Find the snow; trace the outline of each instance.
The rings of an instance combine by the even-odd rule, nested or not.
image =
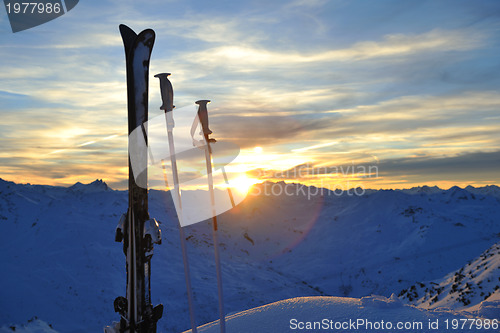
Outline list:
[[[499,319],[500,317],[500,295],[497,291],[493,297],[490,297],[491,301],[483,301],[477,308],[477,310],[472,312],[473,313],[479,316],[484,318],[488,318]]]
[[[0,327],[0,333],[10,333],[14,332],[19,333],[58,333],[53,329],[52,329],[51,325],[44,322],[36,318],[31,318],[26,324],[20,325],[16,325],[4,326]]]
[[[299,297],[276,302],[240,312],[231,314],[226,317],[226,331],[239,333],[272,332],[280,332],[312,329],[330,331],[335,329],[339,331],[353,329],[358,332],[394,332],[393,328],[402,325],[399,331],[414,332],[434,332],[438,329],[445,330],[447,319],[450,323],[453,319],[485,320],[484,318],[461,314],[441,311],[426,311],[402,304],[393,294],[389,299],[382,296],[368,296],[360,299],[344,297]],[[14,332],[29,333],[58,333],[50,325],[38,319],[30,319],[27,324],[0,328],[0,333]],[[201,326],[196,329],[201,333],[216,333],[220,332],[218,320]],[[489,311],[498,311],[498,304],[489,307]],[[490,332],[495,330],[475,330],[475,332]],[[431,323],[438,326],[430,326]],[[191,330],[183,332],[189,333]]]
[[[401,293],[402,299],[407,300],[410,304],[417,305],[418,307],[430,309],[442,307],[457,309],[464,309],[470,311],[477,311],[481,308],[481,314],[490,313],[489,309],[495,305],[498,310],[497,315],[500,319],[500,302],[495,303],[493,302],[500,299],[500,242],[493,245],[479,256],[465,265],[460,269],[448,274],[443,278],[438,280],[423,282],[419,282]],[[485,299],[489,301],[481,303]]]
[[[404,306],[391,296],[418,283],[443,282],[460,269],[475,276],[466,281],[478,283],[483,279],[481,292],[465,308],[456,305],[451,298],[443,306],[463,315],[498,317],[498,294],[495,283],[486,283],[497,276],[499,263],[496,253],[482,261],[480,256],[500,242],[500,204],[496,187],[469,189],[432,190],[409,194],[402,191],[368,191],[362,196],[345,194],[338,196],[328,191],[295,184],[265,184],[274,188],[277,196],[262,190],[259,196],[250,195],[237,208],[219,216],[219,233],[226,312],[236,321],[245,319],[237,313],[271,304],[298,297],[326,297],[340,314],[343,303],[347,311],[368,315],[363,311],[399,311],[438,317],[444,308],[415,305],[419,308]],[[113,311],[113,301],[118,296],[125,296],[125,258],[121,244],[114,242],[115,226],[127,208],[128,192],[112,190],[102,181],[65,188],[40,185],[24,185],[0,180],[0,264],[2,268],[0,298],[0,327],[20,326],[35,316],[58,332],[98,332],[120,317]],[[167,192],[150,191],[149,214],[161,223],[163,242],[155,247],[152,262],[152,296],[154,304],[164,303],[164,317],[158,322],[159,332],[181,332],[189,329],[189,323],[178,227],[171,197]],[[195,300],[196,319],[199,325],[218,319],[215,271],[210,223],[203,222],[185,228]],[[375,306],[377,302],[390,307],[382,309]],[[472,265],[483,265],[475,272]],[[481,293],[491,294],[485,301]]]
[[[226,321],[227,332],[249,333],[262,332],[324,331],[367,332],[394,332],[398,325],[402,328],[396,331],[407,332],[441,332],[446,331],[446,319],[449,323],[454,319],[473,319],[474,317],[447,312],[427,311],[404,305],[394,297],[388,298],[380,296],[368,296],[360,299],[344,297],[301,297],[276,302],[227,316]],[[218,321],[214,321],[198,328],[199,333],[216,333],[220,332]],[[492,330],[478,330],[474,329],[475,332],[491,332]],[[438,326],[430,326],[431,323]],[[183,333],[192,332],[188,330]]]
[[[394,293],[392,293],[390,298],[384,298],[386,297],[376,295],[368,296],[361,298],[361,304],[366,307],[372,306],[370,307],[385,308],[395,308],[400,307],[403,303],[398,299]]]

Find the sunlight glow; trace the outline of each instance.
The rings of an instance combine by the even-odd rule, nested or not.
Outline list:
[[[235,178],[230,181],[230,187],[233,188],[242,194],[247,194],[251,187],[255,184],[259,182],[259,180],[254,178],[250,178],[245,175],[242,175],[242,176]]]
[[[261,147],[255,147],[254,150],[255,153],[260,154],[263,152],[263,148]]]

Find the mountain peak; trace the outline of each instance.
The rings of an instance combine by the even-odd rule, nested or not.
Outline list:
[[[424,185],[422,186],[413,187],[409,189],[405,189],[401,190],[403,192],[407,194],[432,194],[442,192],[443,190],[436,186],[432,186]]]
[[[101,179],[97,179],[91,183],[87,184],[83,184],[80,182],[78,182],[68,188],[72,191],[75,191],[89,193],[104,191],[106,191],[110,190],[109,186]]]

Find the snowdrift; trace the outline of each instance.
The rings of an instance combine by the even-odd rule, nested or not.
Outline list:
[[[302,331],[309,332],[332,331],[357,332],[415,332],[430,333],[452,331],[455,325],[461,326],[465,323],[467,329],[459,329],[462,333],[470,330],[476,332],[496,332],[499,327],[498,319],[488,319],[462,314],[440,311],[428,311],[405,305],[393,295],[390,299],[380,296],[368,296],[360,299],[343,297],[303,297],[284,300],[227,316],[226,326],[227,332],[249,333],[262,332],[291,332]],[[198,327],[199,333],[216,333],[221,332],[217,321]],[[489,329],[480,329],[478,325],[488,325]],[[190,330],[183,333],[191,333]],[[469,328],[472,323],[472,329]]]

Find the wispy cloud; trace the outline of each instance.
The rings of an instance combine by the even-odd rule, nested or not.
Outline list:
[[[327,3],[329,1],[325,0],[295,0],[285,5],[285,8],[308,7],[321,7]]]
[[[359,61],[361,60],[389,58],[411,56],[429,52],[436,53],[455,51],[468,51],[482,46],[485,40],[481,33],[467,30],[447,30],[435,29],[419,35],[396,34],[387,35],[380,41],[365,41],[356,43],[347,48],[309,52],[281,52],[249,46],[226,45],[188,54],[186,58],[193,62],[208,63],[224,63],[228,65],[252,66],[261,67],[286,64],[290,65],[306,63]]]

